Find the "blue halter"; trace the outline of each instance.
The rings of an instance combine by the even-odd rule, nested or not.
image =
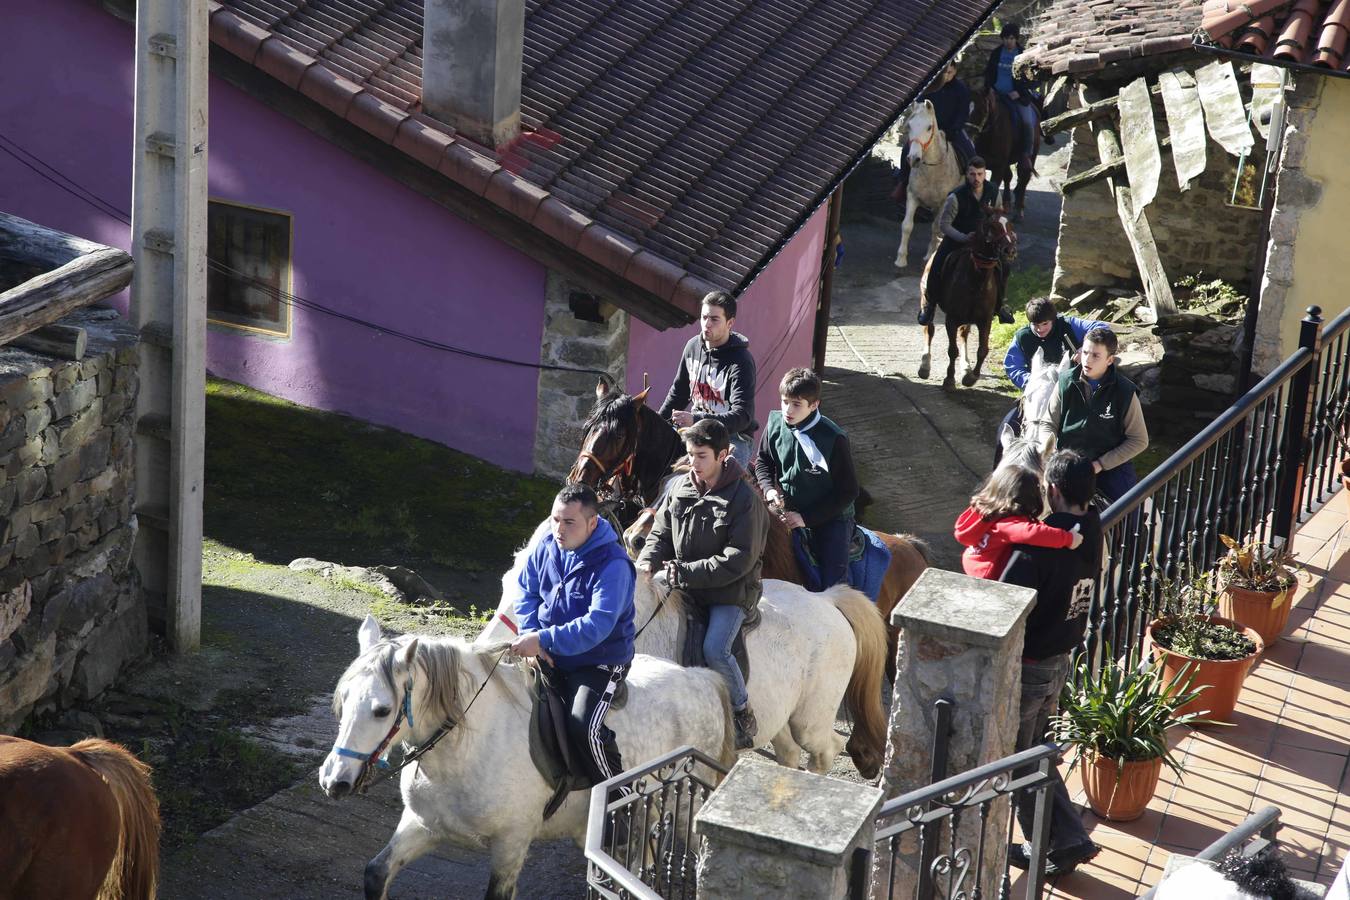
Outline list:
[[[405,685],[405,694],[399,712],[391,729],[373,752],[363,753],[344,747],[338,747],[334,750],[339,756],[356,759],[367,764],[362,773],[363,776],[373,757],[375,765],[382,769],[389,769],[389,763],[384,752],[394,736],[400,728],[403,720],[406,719],[410,729],[415,727],[411,704],[412,689],[413,685],[410,673]]]

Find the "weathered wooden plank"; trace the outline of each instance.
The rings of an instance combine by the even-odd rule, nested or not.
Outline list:
[[[1126,178],[1117,176],[1106,179],[1116,201],[1118,215],[1139,271],[1150,306],[1156,316],[1175,314],[1178,310],[1171,291],[1170,282],[1162,265],[1147,216],[1142,210],[1136,215],[1130,186]],[[1094,127],[1099,156],[1103,164],[1110,165],[1124,160],[1119,136],[1115,128],[1104,122],[1098,122]],[[1085,99],[1094,99],[1090,93],[1085,95]]]
[[[1206,165],[1207,143],[1202,106],[1194,77],[1182,68],[1159,74],[1159,80],[1170,134],[1173,138],[1172,155],[1180,191],[1188,190],[1192,180],[1202,174]]]
[[[1123,159],[1108,164],[1098,164],[1068,179],[1060,186],[1061,194],[1068,195],[1084,187],[1110,177],[1119,176],[1125,172],[1125,163]],[[1171,144],[1170,136],[1165,135],[1159,139],[1158,144],[1159,148],[1168,148]]]
[[[1105,118],[1117,116],[1118,111],[1117,96],[1112,96],[1098,100],[1044,121],[1041,126],[1042,135],[1050,135]],[[1150,95],[1156,95],[1160,93],[1157,85],[1150,87]]]
[[[1157,138],[1153,107],[1148,83],[1141,77],[1124,86],[1118,94],[1120,117],[1119,135],[1122,139],[1126,169],[1132,193],[1132,203],[1136,216],[1140,215],[1156,195],[1162,164]]]
[[[0,294],[0,345],[54,323],[72,311],[102,300],[126,287],[131,280],[133,268],[132,258],[122,250],[94,245],[99,248],[78,257],[50,271],[37,276]]]
[[[85,240],[0,211],[0,260],[32,264],[40,268],[49,269],[57,268],[79,257],[104,248],[104,245]]]
[[[1229,153],[1237,157],[1249,153],[1254,145],[1253,133],[1249,124],[1232,64],[1226,60],[1217,60],[1194,72],[1209,134]]]
[[[82,327],[59,324],[52,324],[11,340],[9,344],[29,351],[64,359],[79,361],[83,358],[87,344],[87,332]]]

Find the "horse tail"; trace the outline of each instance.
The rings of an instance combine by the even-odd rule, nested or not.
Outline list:
[[[152,900],[156,895],[159,860],[160,815],[158,802],[149,775],[151,769],[122,746],[97,738],[83,740],[69,748],[71,754],[97,772],[107,784],[117,803],[121,820],[117,852],[96,900]]]
[[[931,549],[929,543],[925,540],[917,535],[910,533],[896,533],[895,537],[913,547],[923,560],[925,564],[931,565]]]
[[[857,648],[854,667],[845,694],[845,703],[853,722],[853,732],[846,745],[855,766],[864,778],[874,779],[880,771],[884,758],[886,739],[886,721],[881,701],[882,681],[888,645],[885,624],[875,605],[861,593],[851,588],[837,586],[828,593],[835,607],[844,615],[853,631]]]

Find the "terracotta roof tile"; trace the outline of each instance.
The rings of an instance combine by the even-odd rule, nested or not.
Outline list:
[[[254,64],[493,203],[692,315],[707,289],[741,290],[824,200],[950,54],[960,46],[996,4],[985,0],[527,0],[522,83],[523,136],[498,154],[451,136],[454,130],[421,117],[422,0],[225,0],[223,15],[239,21],[212,27],[213,40],[247,59],[255,29],[268,34]],[[1092,0],[1091,6],[1112,15],[1110,0]]]
[[[250,64],[254,62],[262,43],[270,36],[270,32],[229,13],[218,10],[211,18],[211,40]]]

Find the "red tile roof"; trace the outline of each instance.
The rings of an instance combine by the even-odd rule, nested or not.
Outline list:
[[[523,136],[505,151],[494,154],[420,112],[422,0],[211,0],[213,42],[629,281],[691,315],[708,289],[742,290],[827,197],[950,54],[960,47],[995,4],[989,0],[527,0],[522,97]]]
[[[1164,0],[1090,0],[1086,4],[1075,0],[1054,0],[1039,14],[1032,43],[1028,47],[1022,63],[1046,74],[1094,72],[1121,60],[1183,50],[1195,44],[1210,44],[1262,57],[1269,61],[1307,64],[1341,72],[1350,71],[1350,0]]]

